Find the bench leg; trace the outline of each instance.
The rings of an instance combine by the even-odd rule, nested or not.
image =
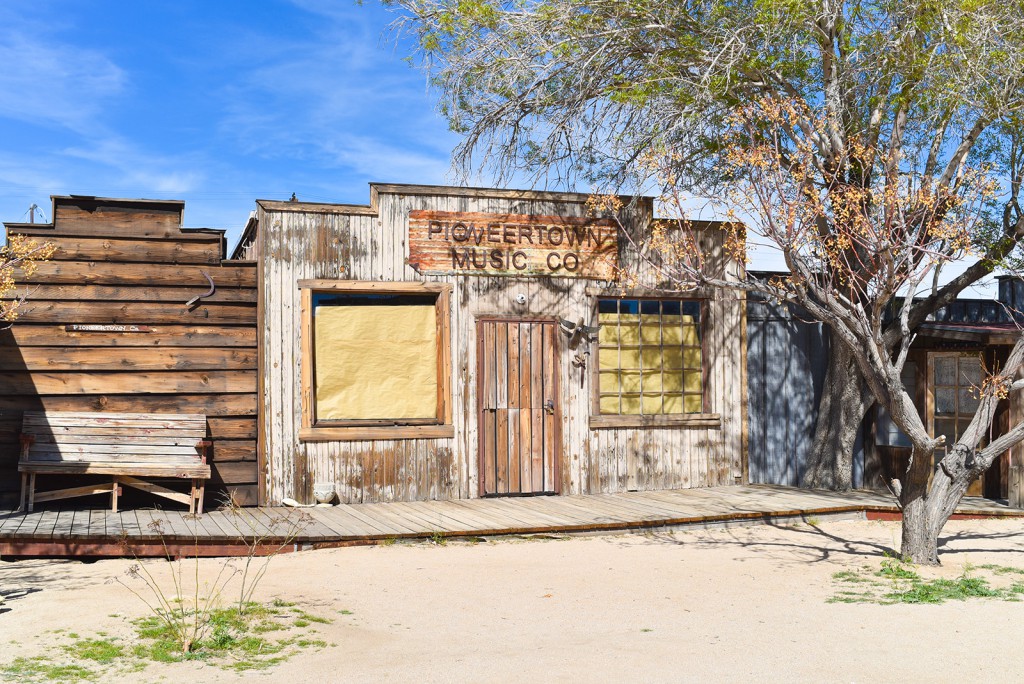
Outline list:
[[[29,478],[29,491],[28,504],[27,508],[28,512],[32,512],[34,507],[35,494],[36,480],[36,473],[30,473]]]
[[[21,482],[21,490],[19,508],[18,507],[19,512],[26,512],[27,493],[29,473],[22,473]]]
[[[191,481],[191,490],[189,504],[189,513],[197,515],[201,515],[203,511],[202,501],[203,499],[203,481],[198,479],[193,478]]]
[[[118,508],[118,496],[120,487],[116,477],[112,479],[111,500],[111,512],[117,512]]]

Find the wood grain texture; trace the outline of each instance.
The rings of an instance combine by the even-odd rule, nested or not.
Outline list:
[[[209,416],[198,433],[215,444],[210,451],[211,462],[255,463],[257,360],[256,322],[258,302],[255,262],[225,262],[223,232],[181,229],[181,202],[118,200],[73,197],[56,199],[53,225],[16,225],[9,230],[52,241],[58,249],[53,260],[42,264],[30,277],[18,273],[15,295],[28,297],[17,324],[0,333],[0,442],[9,434],[2,417],[6,412],[59,411],[172,414],[194,412]],[[232,483],[232,474],[242,470],[227,468],[219,482],[246,488],[239,498],[252,501],[256,482],[245,469],[243,479]],[[73,330],[72,325],[135,325],[147,332],[120,332],[98,328],[91,331]],[[0,460],[0,480],[14,477],[14,462]],[[101,446],[103,435],[92,429],[84,444]],[[215,290],[186,310],[186,302],[209,291],[212,278]],[[139,426],[139,440],[158,440],[146,427]],[[49,443],[62,444],[66,438],[57,434]],[[229,495],[223,487],[214,498]]]
[[[412,212],[559,217],[581,222],[586,220],[585,196],[445,191],[417,188],[403,194],[402,186],[375,186],[371,210],[347,211],[342,207],[258,205],[258,255],[261,293],[260,409],[264,417],[259,439],[265,450],[263,495],[269,504],[287,497],[310,502],[312,481],[335,481],[342,503],[474,498],[483,493],[483,483],[496,481],[501,467],[506,493],[534,490],[578,494],[711,486],[743,478],[742,335],[744,299],[711,292],[698,293],[705,301],[705,413],[688,423],[655,428],[619,423],[592,430],[590,422],[596,355],[585,340],[574,350],[554,327],[549,339],[516,321],[562,318],[596,325],[596,297],[619,292],[614,285],[568,277],[487,277],[418,273],[410,256],[409,218]],[[361,282],[366,291],[386,292],[397,283],[420,282],[424,288],[450,287],[450,374],[451,432],[443,436],[410,434],[398,440],[371,434],[360,440],[301,441],[302,415],[299,382],[302,360],[300,287],[309,281],[328,288],[332,281]],[[703,243],[726,278],[740,278],[742,269],[724,260],[720,232],[709,231]],[[638,270],[647,293],[660,285],[657,274],[621,245],[620,265]],[[496,333],[480,321],[504,321],[504,370],[498,370]],[[652,205],[642,202],[622,214],[627,226],[648,221]],[[555,361],[545,364],[543,348],[556,343]],[[502,375],[482,384],[481,369]],[[559,457],[546,464],[541,454],[556,449]],[[557,414],[544,411],[545,399],[552,399]],[[577,353],[585,360],[585,368],[571,362]],[[504,447],[497,446],[500,431],[505,433]],[[482,410],[487,401],[494,411]]]

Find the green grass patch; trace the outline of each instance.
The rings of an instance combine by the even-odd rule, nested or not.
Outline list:
[[[283,662],[305,650],[326,648],[329,644],[318,636],[315,629],[307,628],[313,624],[329,624],[331,620],[297,608],[291,603],[276,601],[269,604],[247,603],[239,610],[237,605],[184,615],[187,620],[206,620],[200,638],[184,651],[177,621],[152,614],[132,621],[133,637],[120,640],[98,632],[90,638],[63,633],[45,654],[33,657],[20,657],[0,667],[0,680],[24,682],[73,682],[102,681],[110,675],[139,672],[152,663],[196,661],[231,671],[262,670]]]
[[[0,669],[5,681],[30,682],[71,682],[96,681],[100,675],[95,671],[79,664],[54,663],[46,656],[37,656],[32,658],[20,657],[16,658],[9,664]]]
[[[90,660],[102,664],[108,664],[123,656],[125,652],[124,647],[111,638],[96,638],[94,639],[80,639],[70,644],[63,646],[63,650],[77,660]],[[99,636],[105,636],[101,632]]]
[[[1004,566],[993,564],[987,564],[978,566],[979,569],[989,570],[990,571],[997,575],[1024,575],[1024,569],[1008,566]]]
[[[831,576],[836,589],[827,602],[833,603],[916,604],[938,604],[950,601],[963,601],[977,599],[1020,601],[1024,595],[1024,579],[1005,586],[994,586],[993,580],[999,576],[1024,574],[1022,570],[1006,566],[986,565],[975,567],[968,565],[960,577],[953,579],[925,579],[908,563],[901,559],[890,556],[881,562],[880,570],[844,571],[836,572]],[[979,576],[979,571],[986,576]]]

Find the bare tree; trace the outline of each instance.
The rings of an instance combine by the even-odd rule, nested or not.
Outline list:
[[[738,109],[731,119],[734,128],[723,137],[728,147],[724,163],[735,173],[728,199],[748,220],[728,223],[726,244],[733,257],[742,259],[748,235],[767,240],[781,248],[791,276],[734,283],[717,277],[698,248],[699,227],[686,220],[678,194],[665,194],[663,204],[677,207],[678,219],[658,221],[648,235],[628,236],[663,280],[682,290],[700,287],[739,288],[798,305],[831,328],[834,338],[846,348],[875,401],[886,408],[913,445],[909,464],[893,484],[904,513],[902,553],[919,563],[937,563],[937,536],[972,482],[1006,450],[1024,440],[1024,423],[1014,426],[987,444],[998,402],[1024,383],[1015,380],[1024,362],[1024,336],[1017,342],[1004,366],[989,373],[974,390],[979,405],[971,423],[952,447],[936,458],[947,437],[930,435],[900,377],[914,338],[914,322],[927,307],[915,295],[936,296],[935,280],[941,269],[971,254],[981,259],[1002,261],[1024,227],[1019,211],[1004,212],[1003,238],[988,241],[983,253],[976,236],[986,231],[992,200],[1002,189],[990,166],[961,164],[951,184],[941,184],[906,161],[893,165],[875,149],[853,141],[831,171],[817,169],[812,139],[828,133],[827,117],[795,102],[761,99]],[[848,181],[850,169],[870,170],[874,181],[868,186]],[[609,195],[601,208],[614,218],[617,201]],[[1011,183],[1010,203],[1016,205],[1019,183]],[[663,160],[662,173],[671,174],[671,160]]]
[[[384,0],[401,13],[396,26],[418,39],[418,56],[431,73],[443,113],[464,139],[454,153],[455,166],[467,174],[479,169],[493,172],[499,181],[524,172],[539,182],[594,184],[605,190],[683,190],[696,197],[719,198],[747,172],[726,160],[733,116],[750,101],[787,102],[807,110],[822,127],[811,131],[794,119],[788,129],[767,118],[746,121],[753,139],[776,139],[784,163],[797,148],[811,157],[806,174],[819,191],[840,181],[845,188],[867,192],[882,179],[894,183],[909,179],[939,196],[953,191],[967,162],[1004,172],[1012,166],[1024,100],[1024,5],[1018,0],[628,0]],[[876,395],[851,345],[862,342],[836,331],[805,485],[850,488],[852,448],[857,428]],[[943,287],[933,286],[906,316],[910,331],[1009,256],[1021,235],[1016,193],[996,207],[990,197],[971,236],[976,248],[960,255],[972,260],[965,273]],[[856,245],[848,261],[866,283],[874,277],[867,245]],[[669,163],[647,164],[650,153]],[[828,232],[837,224],[822,220],[820,229]]]

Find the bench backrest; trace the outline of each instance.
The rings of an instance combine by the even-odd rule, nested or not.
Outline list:
[[[22,462],[118,462],[176,464],[188,465],[205,462],[204,456],[196,449],[206,436],[206,416],[199,414],[162,414],[43,412],[24,412],[22,433],[31,443],[23,453]]]

